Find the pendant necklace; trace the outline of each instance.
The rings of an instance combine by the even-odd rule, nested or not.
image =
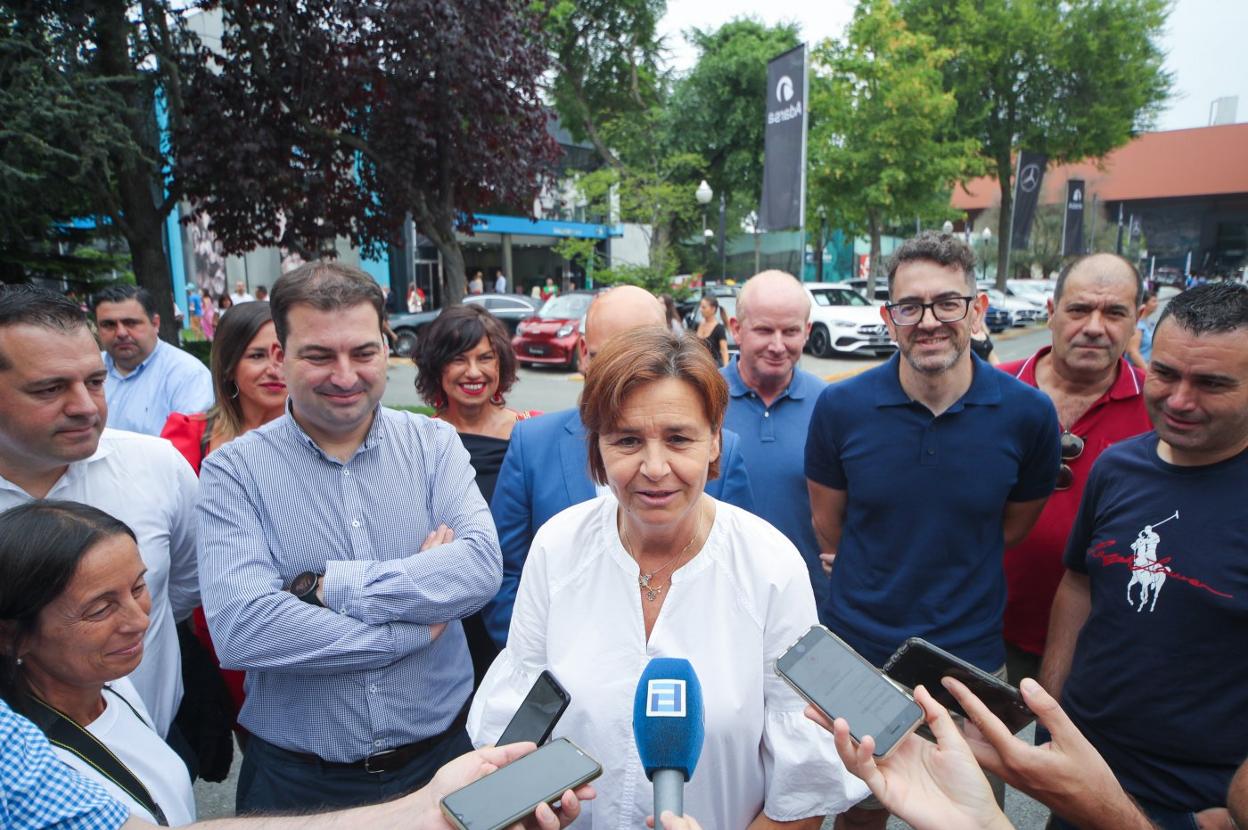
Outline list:
[[[651,581],[657,576],[684,557],[694,542],[701,533],[702,517],[700,509],[698,524],[695,528],[695,532],[686,545],[662,567],[648,573],[640,573],[638,577],[638,587],[645,592],[646,599],[651,602],[655,602],[660,593],[664,590],[664,586],[651,586]],[[626,525],[621,521],[621,527],[624,545],[628,553],[637,561],[640,569],[640,559],[632,553],[628,542]]]

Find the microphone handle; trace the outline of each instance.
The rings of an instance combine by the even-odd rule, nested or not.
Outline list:
[[[652,780],[654,799],[654,815],[657,827],[661,826],[658,821],[663,811],[671,811],[674,815],[683,817],[683,790],[686,780],[682,772],[674,769],[659,769],[654,772]]]

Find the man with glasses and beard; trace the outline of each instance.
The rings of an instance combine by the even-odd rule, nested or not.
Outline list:
[[[1037,678],[1049,622],[1049,610],[1063,574],[1062,555],[1092,464],[1108,446],[1151,429],[1142,394],[1145,372],[1133,367],[1124,356],[1144,303],[1142,282],[1138,271],[1124,258],[1103,252],[1074,260],[1060,274],[1048,309],[1052,343],[1024,360],[1001,364],[998,368],[1047,394],[1055,405],[1062,428],[1061,463],[1055,494],[1047,503],[1039,521],[1023,541],[1004,553],[1008,597],[1004,617],[1008,680],[1016,686],[1025,677]]]
[[[869,660],[879,666],[909,637],[920,636],[989,672],[1004,673],[1005,655],[1001,634],[1006,592],[1002,563],[1004,549],[1021,541],[1031,529],[1053,489],[1058,470],[1060,426],[1052,403],[1044,394],[992,368],[969,352],[970,330],[985,312],[988,298],[975,292],[973,251],[957,236],[929,232],[905,242],[888,265],[889,302],[880,312],[900,352],[883,365],[828,388],[820,396],[810,423],[805,465],[814,527],[823,553],[835,555],[829,589],[821,614],[831,629]],[[838,816],[837,827],[884,827],[888,813],[872,803]]]

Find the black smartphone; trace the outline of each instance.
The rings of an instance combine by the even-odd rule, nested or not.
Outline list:
[[[902,739],[922,722],[924,713],[910,695],[890,680],[842,640],[818,624],[807,632],[776,661],[775,671],[804,698],[831,719],[838,717],[845,718],[856,741],[869,734],[875,739],[874,755],[878,758],[886,757]]]
[[[443,813],[453,826],[462,830],[502,830],[532,814],[539,804],[557,802],[567,789],[574,789],[599,777],[603,771],[599,763],[566,738],[560,738],[445,797],[440,802]]]
[[[570,696],[549,671],[544,669],[538,677],[531,689],[496,743],[500,746],[523,741],[531,741],[541,746],[548,740],[555,726],[570,702]]]
[[[1008,683],[920,638],[908,638],[885,664],[884,671],[889,677],[912,690],[921,683],[942,706],[965,718],[967,714],[941,682],[941,678],[950,675],[964,684],[1015,734],[1034,720],[1034,715],[1024,702],[1019,691]]]

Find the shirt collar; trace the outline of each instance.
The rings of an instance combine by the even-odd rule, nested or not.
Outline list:
[[[344,463],[326,453],[317,443],[296,421],[293,414],[293,400],[288,395],[284,418],[290,435],[320,455],[326,460],[336,464]],[[363,441],[353,454],[352,458],[365,451],[370,450],[377,446],[384,438],[383,422],[384,418],[382,405],[378,404],[374,411],[373,421]]]
[[[734,398],[739,398],[755,391],[744,382],[739,371],[739,354],[733,356],[723,373],[728,384],[730,396]],[[776,397],[777,401],[786,397],[796,400],[804,399],[809,391],[809,382],[800,369],[795,365],[789,385]]]
[[[166,345],[163,341],[157,339],[156,345],[148,357],[137,366],[128,375],[121,375],[117,370],[114,362],[110,354],[106,351],[102,351],[102,356],[108,373],[122,380],[127,380],[135,378],[141,374],[148,365],[154,361]]]
[[[72,481],[82,474],[85,469],[93,463],[112,454],[113,450],[112,443],[104,438],[111,430],[105,429],[102,433],[95,452],[87,458],[69,463],[61,477],[53,485],[49,492],[50,496],[55,497],[57,488]],[[0,489],[7,489],[24,494],[29,497],[21,487],[0,475]]]
[[[972,383],[963,396],[945,411],[954,413],[967,405],[996,405],[1001,401],[1000,380],[997,376],[998,372],[972,353],[971,357],[973,373]],[[900,383],[900,352],[895,352],[889,360],[881,368],[876,390],[876,406],[881,407],[911,404],[912,400]]]
[[[1105,400],[1121,400],[1133,398],[1142,394],[1142,378],[1124,357],[1119,357],[1116,380],[1107,391],[1094,405]],[[1051,345],[1043,347],[1025,361],[1013,376],[1025,383],[1037,388],[1036,369],[1038,362],[1052,351]]]

